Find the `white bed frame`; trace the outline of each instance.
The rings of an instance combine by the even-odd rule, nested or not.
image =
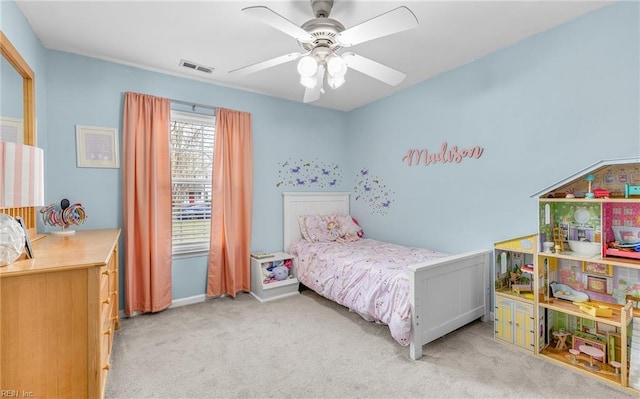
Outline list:
[[[422,357],[422,346],[479,318],[483,321],[490,321],[490,250],[478,250],[410,266],[412,321],[412,331],[409,352],[410,358],[416,360]],[[341,192],[324,192],[320,193],[302,192],[284,192],[283,196],[284,208],[284,251],[288,250],[291,243],[301,238],[297,216],[304,214],[321,214],[338,213],[349,214],[349,193]],[[295,276],[295,259],[293,272]]]

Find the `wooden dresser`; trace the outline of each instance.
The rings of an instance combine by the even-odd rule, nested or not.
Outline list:
[[[69,236],[47,235],[33,244],[34,259],[25,259],[0,268],[0,390],[18,393],[18,397],[57,398],[103,398],[114,332],[119,327],[118,312],[118,247],[119,229],[81,231]]]

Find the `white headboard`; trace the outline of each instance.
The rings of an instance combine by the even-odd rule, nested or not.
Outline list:
[[[349,214],[349,199],[350,193],[344,192],[283,192],[284,220],[284,252],[288,251],[290,244],[295,241],[301,239],[301,234],[299,228],[298,216],[306,214],[327,214],[336,213]]]

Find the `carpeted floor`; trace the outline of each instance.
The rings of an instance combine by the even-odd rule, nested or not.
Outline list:
[[[153,315],[143,315],[123,320],[115,337],[106,394],[106,398],[448,398],[591,398],[596,399],[629,398],[635,397],[568,369],[493,341],[493,323],[475,322],[424,347],[424,356],[418,361],[409,360],[407,347],[401,347],[391,338],[388,327],[367,322],[357,315],[309,291],[305,291],[300,295],[262,304],[246,293],[235,298],[221,298],[169,310]]]

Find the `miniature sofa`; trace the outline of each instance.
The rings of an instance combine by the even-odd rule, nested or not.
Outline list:
[[[550,284],[552,295],[556,298],[567,300],[573,302],[585,302],[589,300],[588,294],[576,290],[567,285],[554,282]]]

